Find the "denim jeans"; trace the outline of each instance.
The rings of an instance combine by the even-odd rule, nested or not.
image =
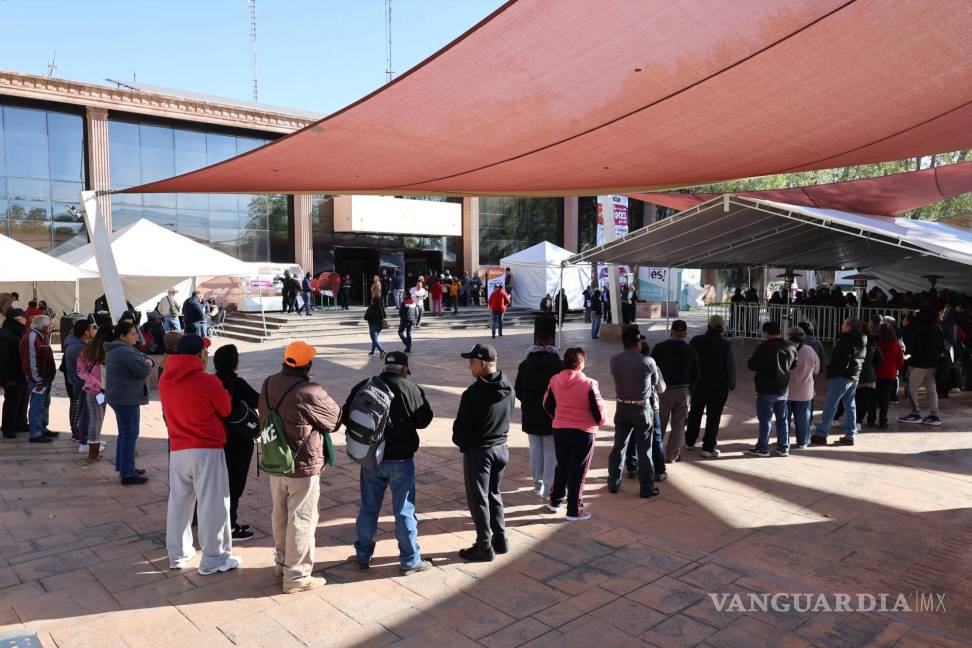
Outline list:
[[[41,437],[48,428],[49,422],[49,412],[52,383],[36,383],[28,378],[27,384],[29,392],[28,421],[30,438]]]
[[[503,334],[503,321],[504,313],[493,311],[491,313],[491,331],[494,338],[497,333],[497,328],[500,336],[504,335]]]
[[[821,415],[821,420],[813,435],[826,438],[833,423],[838,404],[842,400],[844,407],[845,438],[853,439],[856,433],[856,404],[855,399],[857,382],[850,379],[837,377],[829,380],[827,399]]]
[[[643,491],[652,490],[655,477],[652,459],[653,434],[652,427],[654,416],[649,406],[618,403],[614,417],[615,431],[614,443],[608,462],[608,486],[616,491],[620,483],[622,471],[628,451],[633,444],[636,450],[639,481]]]
[[[763,394],[757,394],[756,409],[758,421],[758,439],[756,445],[756,450],[767,451],[771,428],[774,417],[777,434],[777,450],[783,451],[789,449],[789,437],[787,425],[787,395]]]
[[[661,420],[660,411],[656,408],[654,412],[653,440],[652,447],[652,457],[654,472],[656,476],[666,473],[666,468],[665,449],[663,431],[661,427]]]
[[[312,292],[302,292],[303,303],[303,307],[302,309],[306,315],[310,315],[311,311],[311,306]]]
[[[135,448],[139,433],[140,407],[136,405],[132,406],[126,405],[111,405],[116,417],[118,432],[116,447],[116,470],[122,478],[135,476]]]
[[[789,430],[789,421],[793,419],[796,429],[796,434],[797,444],[802,446],[808,444],[811,430],[812,418],[811,401],[789,401],[787,412],[787,430]]]
[[[399,327],[398,334],[400,338],[405,346],[406,350],[410,350],[412,345],[412,336],[413,322],[402,322]]]
[[[400,308],[403,302],[404,289],[393,289],[392,292],[393,297],[396,310]]]
[[[372,354],[376,349],[380,352],[385,352],[379,340],[379,335],[383,329],[381,325],[376,326],[372,325],[369,325],[369,334],[371,339],[372,345],[371,350]]]
[[[174,316],[168,316],[163,319],[163,330],[167,333],[173,331],[181,331],[182,329],[180,322],[178,317]]]
[[[385,459],[375,470],[360,469],[360,488],[361,506],[356,522],[357,538],[355,542],[356,558],[363,565],[370,561],[375,549],[374,539],[378,529],[378,518],[381,510],[386,487],[390,487],[395,521],[395,532],[400,554],[400,566],[405,569],[415,568],[422,560],[417,539],[417,521],[415,515],[415,504],[416,498],[414,464],[412,459],[390,460]]]
[[[598,312],[592,311],[590,315],[591,320],[592,324],[591,331],[591,335],[592,339],[598,338],[601,324],[601,314]]]

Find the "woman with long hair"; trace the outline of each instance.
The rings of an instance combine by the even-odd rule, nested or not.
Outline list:
[[[904,353],[896,332],[891,322],[882,321],[878,328],[878,338],[877,345],[883,357],[883,361],[876,369],[876,375],[878,415],[878,428],[883,429],[888,428],[888,413],[889,405],[893,397],[897,396],[898,382],[898,375],[905,363]]]
[[[123,485],[139,485],[147,482],[144,471],[135,468],[135,449],[139,433],[140,407],[148,403],[148,390],[146,380],[155,362],[138,350],[138,330],[132,321],[121,320],[115,327],[113,340],[105,344],[106,364],[104,385],[106,401],[115,413],[118,431],[116,447],[116,470],[119,474]]]
[[[586,354],[581,347],[571,347],[565,351],[563,361],[564,369],[551,379],[544,400],[544,408],[553,420],[553,433],[557,462],[548,507],[552,512],[558,512],[566,494],[567,504],[567,521],[579,521],[590,519],[591,515],[584,509],[582,497],[584,484],[593,454],[596,432],[606,421],[606,410],[596,381],[583,374],[586,363]]]
[[[82,421],[86,426],[88,453],[88,460],[93,461],[101,458],[106,445],[101,438],[101,434],[106,406],[102,378],[102,371],[106,355],[104,345],[112,334],[111,327],[106,326],[99,329],[93,338],[86,343],[77,360],[77,375],[83,380],[84,416]]]

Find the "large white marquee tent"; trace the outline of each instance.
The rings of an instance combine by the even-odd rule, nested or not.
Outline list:
[[[531,247],[501,259],[500,263],[504,268],[509,267],[513,274],[513,305],[517,307],[537,309],[545,294],[555,295],[560,287],[562,263],[574,253],[548,242],[542,242]],[[573,309],[583,308],[583,291],[591,283],[591,265],[566,265],[563,269],[563,283],[568,299],[569,307]]]

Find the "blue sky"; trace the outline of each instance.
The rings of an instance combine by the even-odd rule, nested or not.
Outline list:
[[[248,6],[244,0],[0,0],[0,68],[43,75],[56,50],[57,77],[101,83],[107,77],[130,81],[136,73],[138,82],[245,100],[251,100],[251,77]],[[257,0],[259,102],[328,114],[344,106],[385,83],[384,0]],[[399,74],[423,60],[503,4],[503,0],[393,0],[393,66]]]

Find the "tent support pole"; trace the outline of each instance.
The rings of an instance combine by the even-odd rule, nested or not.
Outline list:
[[[80,280],[76,278],[75,282],[74,303],[74,311],[72,312],[79,313],[80,311]]]
[[[666,330],[670,330],[670,322],[671,290],[671,276],[672,268],[668,268],[666,275],[666,301],[665,305],[666,315]]]
[[[265,314],[264,301],[263,287],[261,284],[259,287],[260,304],[261,308],[261,317],[262,323],[264,340],[268,337],[267,327]]]
[[[87,190],[80,193],[81,202],[84,206],[84,218],[90,241],[92,241],[101,281],[113,321],[118,322],[127,308],[124,291],[111,245],[110,237],[104,217],[99,208],[96,191]]]
[[[558,307],[557,306],[558,317],[556,331],[556,337],[555,344],[559,349],[562,339],[562,329],[563,319],[561,293],[564,289],[563,287],[564,271],[564,263],[562,260],[560,270],[560,275],[558,289],[556,296]]]

